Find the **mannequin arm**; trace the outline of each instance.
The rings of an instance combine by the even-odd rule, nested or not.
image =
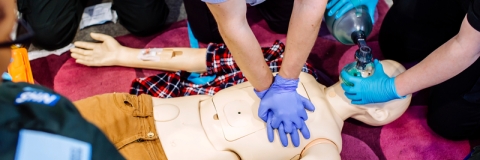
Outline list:
[[[206,48],[199,49],[189,48],[163,48],[162,56],[160,56],[160,61],[147,61],[141,60],[137,58],[142,49],[137,49],[125,47],[117,54],[117,65],[122,66],[136,68],[156,69],[158,70],[171,71],[175,72],[176,71],[183,70],[189,72],[197,72],[201,73],[206,72]]]
[[[340,154],[337,149],[337,148],[334,144],[330,143],[318,143],[320,144],[316,144],[308,148],[303,152],[301,160],[340,160]]]
[[[204,48],[199,49],[189,48],[162,48],[163,50],[162,54],[157,55],[160,59],[157,61],[147,61],[139,59],[138,56],[143,49],[137,49],[126,47],[121,45],[112,37],[107,35],[96,33],[91,33],[92,38],[101,42],[102,43],[96,43],[79,41],[74,43],[75,47],[70,50],[72,52],[71,56],[77,60],[75,62],[89,66],[120,66],[138,68],[154,69],[168,71],[177,71],[182,70],[190,72],[206,72],[206,49]]]
[[[323,138],[319,138],[312,141],[307,145],[301,153],[301,160],[316,160],[320,159],[335,160],[340,160],[340,154],[336,145],[331,140]]]

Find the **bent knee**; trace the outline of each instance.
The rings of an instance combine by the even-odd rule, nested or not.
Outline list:
[[[286,34],[288,31],[288,27],[289,21],[280,21],[276,22],[267,22],[268,25],[271,30],[277,33],[282,34]]]
[[[142,12],[134,13],[128,13],[120,10],[116,12],[119,14],[119,20],[122,25],[131,33],[138,36],[148,36],[162,30],[165,26],[168,16],[169,12],[169,8],[166,6],[161,6],[156,9],[149,8]],[[132,14],[136,16],[132,16]]]
[[[34,27],[35,35],[32,42],[35,47],[37,47],[48,50],[55,50],[66,46],[72,42],[76,34],[78,26],[78,23],[75,22],[77,21],[73,21],[69,23],[65,23],[62,25],[51,25],[41,28],[35,28]]]
[[[135,22],[131,24],[123,24],[128,31],[133,34],[137,36],[148,36],[155,33],[159,31],[163,28],[165,24],[165,20],[153,21],[153,20],[151,21]]]
[[[451,119],[445,116],[452,116],[450,115],[437,115],[433,114],[428,116],[427,117],[427,123],[430,128],[437,134],[447,139],[452,140],[464,140],[470,138],[470,136],[475,128],[472,128],[475,126],[467,126],[463,125],[464,123],[465,122],[457,121],[452,121],[448,119]]]

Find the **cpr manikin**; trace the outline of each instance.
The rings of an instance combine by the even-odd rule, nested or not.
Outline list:
[[[258,159],[278,159],[282,160],[297,159],[313,160],[324,159],[340,159],[340,154],[342,147],[341,131],[343,127],[344,120],[351,117],[373,126],[384,125],[391,122],[404,113],[410,103],[411,95],[407,95],[405,98],[390,101],[386,103],[379,103],[360,106],[352,105],[345,96],[339,82],[327,88],[323,85],[318,83],[311,75],[301,72],[297,92],[301,95],[310,100],[315,107],[315,112],[308,112],[308,119],[306,123],[310,131],[310,139],[300,138],[300,147],[295,147],[290,143],[287,147],[283,147],[277,133],[273,142],[269,142],[267,137],[266,123],[257,116],[260,99],[256,96],[250,83],[246,82],[220,91],[213,96],[200,95],[167,99],[153,98],[153,117],[155,121],[155,127],[162,146],[167,158],[173,160],[193,159],[198,160],[202,159],[209,160],[216,159],[220,160],[241,159],[249,160]],[[392,77],[404,72],[406,68],[394,61],[386,60],[381,62],[386,74]],[[130,64],[124,66],[138,66],[144,68],[149,65]],[[147,63],[154,65],[151,60]],[[77,57],[77,61],[82,59]]]
[[[253,87],[247,82],[223,90],[212,96],[195,96],[167,99],[153,98],[155,124],[166,155],[168,159],[217,159],[221,160],[234,159],[340,159],[339,154],[342,148],[341,131],[345,119],[351,117],[370,125],[378,126],[386,124],[398,118],[408,107],[411,99],[410,95],[403,99],[395,100],[386,103],[357,106],[350,104],[348,99],[344,95],[343,91],[339,83],[327,88],[319,83],[310,75],[302,73],[300,77],[300,83],[297,91],[303,96],[311,100],[316,108],[315,112],[308,112],[309,119],[305,122],[310,127],[311,138],[307,140],[302,138],[299,147],[295,147],[291,144],[284,148],[277,136],[272,144],[267,140],[265,123],[257,115],[259,100],[253,92]],[[401,64],[388,60],[382,62],[386,74],[390,76],[397,75],[405,70]]]

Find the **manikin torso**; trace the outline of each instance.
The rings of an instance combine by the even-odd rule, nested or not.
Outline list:
[[[253,92],[253,87],[247,82],[225,89],[212,96],[194,96],[166,99],[153,98],[154,116],[157,131],[167,158],[171,160],[228,160],[241,159],[248,160],[267,159],[282,160],[299,159],[303,150],[302,158],[309,159],[340,159],[339,154],[342,148],[341,131],[345,119],[351,117],[370,125],[378,126],[386,124],[396,119],[405,112],[410,103],[411,95],[384,103],[377,103],[360,106],[350,105],[350,100],[346,98],[339,82],[327,88],[319,83],[309,74],[301,73],[297,92],[310,100],[315,107],[314,113],[307,111],[308,117],[306,124],[310,131],[310,138],[305,140],[300,133],[300,147],[292,146],[289,136],[289,143],[288,147],[283,147],[276,132],[274,141],[270,143],[267,138],[266,123],[257,117],[257,113],[260,100]],[[393,61],[385,60],[381,62],[385,73],[390,76],[396,76],[406,70],[402,65]]]
[[[168,159],[174,160],[193,159],[216,159],[220,160],[239,159],[251,160],[260,159],[277,159],[282,160],[297,159],[306,145],[316,139],[325,139],[332,142],[338,148],[338,154],[341,150],[341,131],[344,119],[332,109],[330,104],[333,100],[336,105],[349,105],[347,101],[335,99],[339,97],[332,92],[328,96],[324,93],[329,93],[324,86],[320,84],[310,75],[302,73],[297,91],[301,95],[309,99],[316,108],[314,112],[307,111],[308,117],[306,123],[310,131],[311,139],[304,139],[300,132],[300,147],[294,147],[289,139],[288,147],[283,147],[276,132],[274,141],[272,143],[268,141],[265,122],[258,118],[257,113],[260,99],[254,93],[250,83],[244,83],[222,90],[214,96],[191,96],[182,98],[180,102],[178,99],[153,99],[154,109],[154,116],[158,133],[163,147]]]

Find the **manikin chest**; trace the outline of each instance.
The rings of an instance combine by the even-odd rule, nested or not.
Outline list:
[[[289,137],[289,146],[283,147],[279,139],[277,132],[275,130],[275,137],[273,142],[268,141],[265,122],[258,117],[258,107],[260,101],[252,91],[254,89],[249,85],[239,85],[235,90],[231,90],[232,93],[227,89],[215,95],[211,102],[201,105],[200,112],[203,127],[209,140],[216,150],[223,151],[230,151],[234,152],[242,159],[291,159],[298,155],[309,142],[315,139],[322,138],[328,139],[341,146],[340,131],[343,123],[338,124],[339,120],[331,110],[329,104],[320,97],[316,98],[312,102],[316,108],[315,112],[311,112],[307,111],[308,117],[306,123],[309,128],[311,137],[310,139],[304,139],[300,132],[300,147],[294,147],[291,142]],[[296,92],[305,97],[310,98],[301,82]]]

